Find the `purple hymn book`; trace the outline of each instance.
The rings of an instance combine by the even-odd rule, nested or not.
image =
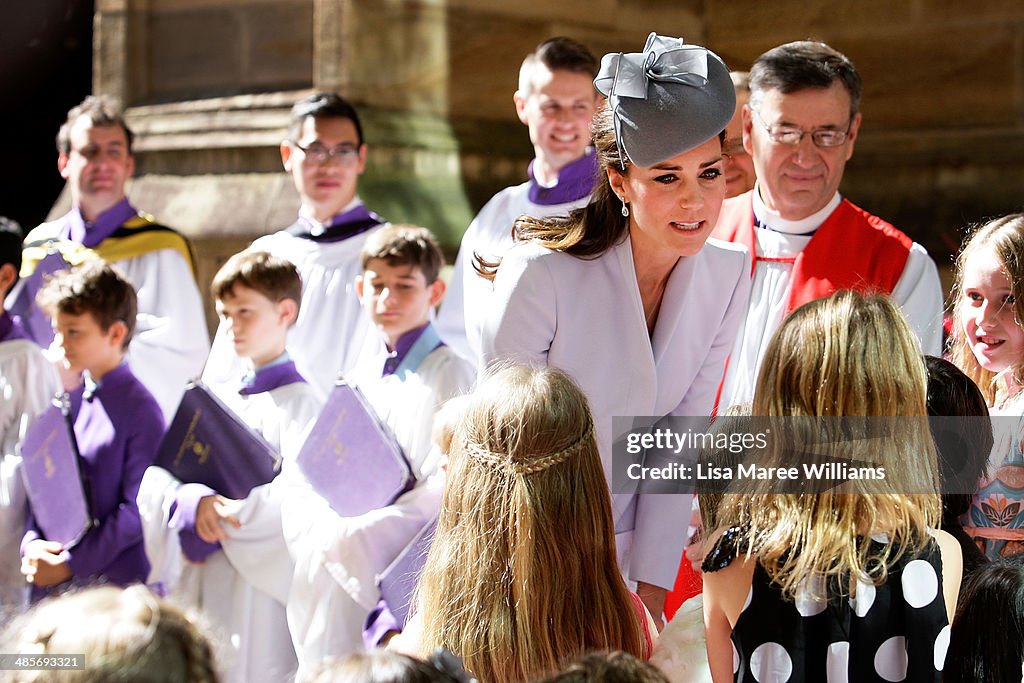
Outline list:
[[[93,525],[85,484],[82,478],[79,455],[69,414],[67,396],[55,398],[53,404],[35,420],[19,447],[22,458],[21,472],[34,517],[46,540],[55,541],[69,548],[79,541]]]
[[[378,576],[378,583],[381,595],[392,614],[403,625],[408,621],[412,596],[421,574],[436,530],[437,520],[435,519],[424,527],[395,560]]]
[[[192,382],[188,387],[161,445],[154,464],[168,471],[183,483],[203,483],[227,498],[244,499],[253,488],[272,481],[276,475],[280,458],[272,446],[224,404],[202,382]]]
[[[332,392],[297,458],[297,465],[316,491],[326,500],[337,514],[343,517],[357,516],[388,505],[413,486],[414,479],[410,466],[401,448],[387,426],[383,424],[358,388],[345,382],[339,382]]]

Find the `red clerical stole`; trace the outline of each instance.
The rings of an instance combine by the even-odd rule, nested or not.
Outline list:
[[[912,240],[890,224],[843,199],[816,232],[802,252],[795,256],[787,312],[809,301],[826,296],[843,289],[890,294],[901,276],[912,246]],[[750,252],[752,273],[756,260],[756,249],[752,203],[753,190],[724,202],[713,237],[745,245]]]

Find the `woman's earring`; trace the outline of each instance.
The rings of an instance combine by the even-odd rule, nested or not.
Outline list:
[[[624,217],[628,217],[630,214],[628,204],[624,199],[620,199],[622,203],[621,215]]]

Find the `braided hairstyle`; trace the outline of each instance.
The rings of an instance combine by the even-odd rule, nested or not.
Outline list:
[[[557,369],[511,366],[496,371],[474,391],[456,428],[450,454],[449,474],[436,534],[422,576],[417,599],[423,622],[422,655],[444,646],[463,659],[468,670],[487,683],[528,680],[554,672],[575,657],[594,649],[622,650],[643,658],[648,653],[639,617],[618,568],[610,501],[587,399],[567,374]]]

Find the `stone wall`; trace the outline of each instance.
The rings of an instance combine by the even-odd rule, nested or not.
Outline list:
[[[284,135],[290,103],[312,89],[335,89],[360,105],[371,150],[360,192],[371,206],[393,220],[420,223],[435,230],[452,253],[475,210],[497,189],[522,180],[532,150],[510,103],[522,56],[545,37],[562,33],[584,41],[597,53],[639,50],[648,31],[678,35],[713,48],[734,68],[746,68],[763,50],[787,41],[811,37],[827,41],[853,58],[865,80],[864,125],[842,189],[857,202],[888,218],[931,248],[942,266],[959,243],[961,228],[970,221],[1024,207],[1024,3],[1015,0],[963,3],[952,0],[862,0],[855,3],[733,0],[567,0],[548,4],[484,0],[96,0],[94,90],[121,97],[140,136],[137,177],[132,192],[139,204],[198,240],[206,274],[240,244],[290,222],[298,202],[294,190],[281,170],[277,147]]]

